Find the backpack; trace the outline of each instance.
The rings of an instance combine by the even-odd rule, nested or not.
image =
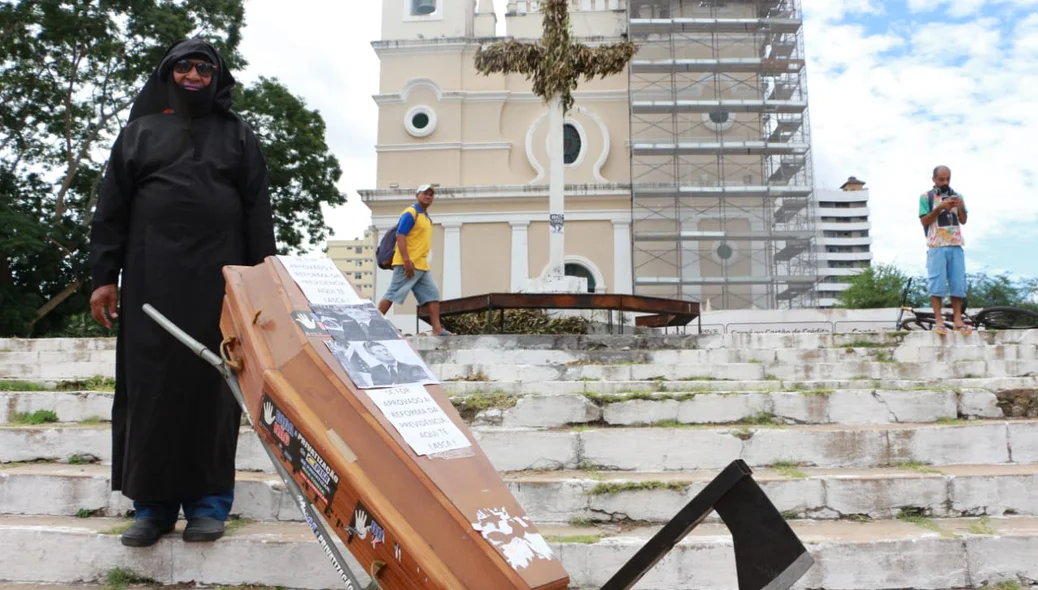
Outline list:
[[[399,223],[388,230],[380,242],[379,246],[376,253],[376,259],[378,268],[385,270],[392,270],[392,263],[395,253],[397,231]]]

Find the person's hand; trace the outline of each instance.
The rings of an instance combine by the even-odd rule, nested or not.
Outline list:
[[[409,259],[403,260],[403,263],[405,276],[408,278],[412,278],[414,275],[414,263]]]
[[[101,325],[109,329],[113,328],[111,322],[105,314],[106,308],[111,319],[118,319],[117,302],[117,289],[116,285],[112,284],[96,288],[92,294],[90,300],[90,307],[93,318]]]
[[[958,205],[958,199],[954,198],[947,198],[942,200],[939,206],[939,209],[946,211],[950,210]]]

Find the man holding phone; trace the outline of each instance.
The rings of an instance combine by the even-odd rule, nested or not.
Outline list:
[[[967,222],[967,210],[962,196],[950,187],[951,170],[946,166],[937,166],[933,172],[934,187],[919,197],[919,216],[927,239],[928,253],[927,258],[928,286],[935,317],[935,332],[942,336],[948,333],[943,321],[941,307],[943,296],[950,296],[953,310],[954,328],[964,335],[970,335],[971,329],[962,322],[962,301],[966,293],[966,277],[961,226]]]

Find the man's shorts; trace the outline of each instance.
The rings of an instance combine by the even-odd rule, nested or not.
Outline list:
[[[403,304],[408,294],[412,291],[420,306],[432,301],[438,301],[440,296],[437,286],[429,272],[415,269],[412,278],[407,278],[404,271],[404,266],[394,266],[391,283],[383,298],[397,304]]]
[[[959,298],[965,297],[966,291],[966,277],[963,248],[958,246],[929,247],[927,259],[928,285],[930,296],[939,297],[949,296]]]

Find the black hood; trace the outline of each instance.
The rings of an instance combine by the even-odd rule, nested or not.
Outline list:
[[[172,109],[179,114],[188,115],[182,111],[193,110],[196,114],[209,111],[230,112],[232,104],[232,92],[236,82],[221,54],[211,44],[199,39],[188,39],[177,43],[170,47],[140,92],[131,109],[128,122],[150,114],[156,114]],[[189,57],[205,59],[216,65],[218,69],[214,78],[204,92],[204,104],[187,105],[178,97],[185,92],[172,82],[172,67],[176,61]]]

